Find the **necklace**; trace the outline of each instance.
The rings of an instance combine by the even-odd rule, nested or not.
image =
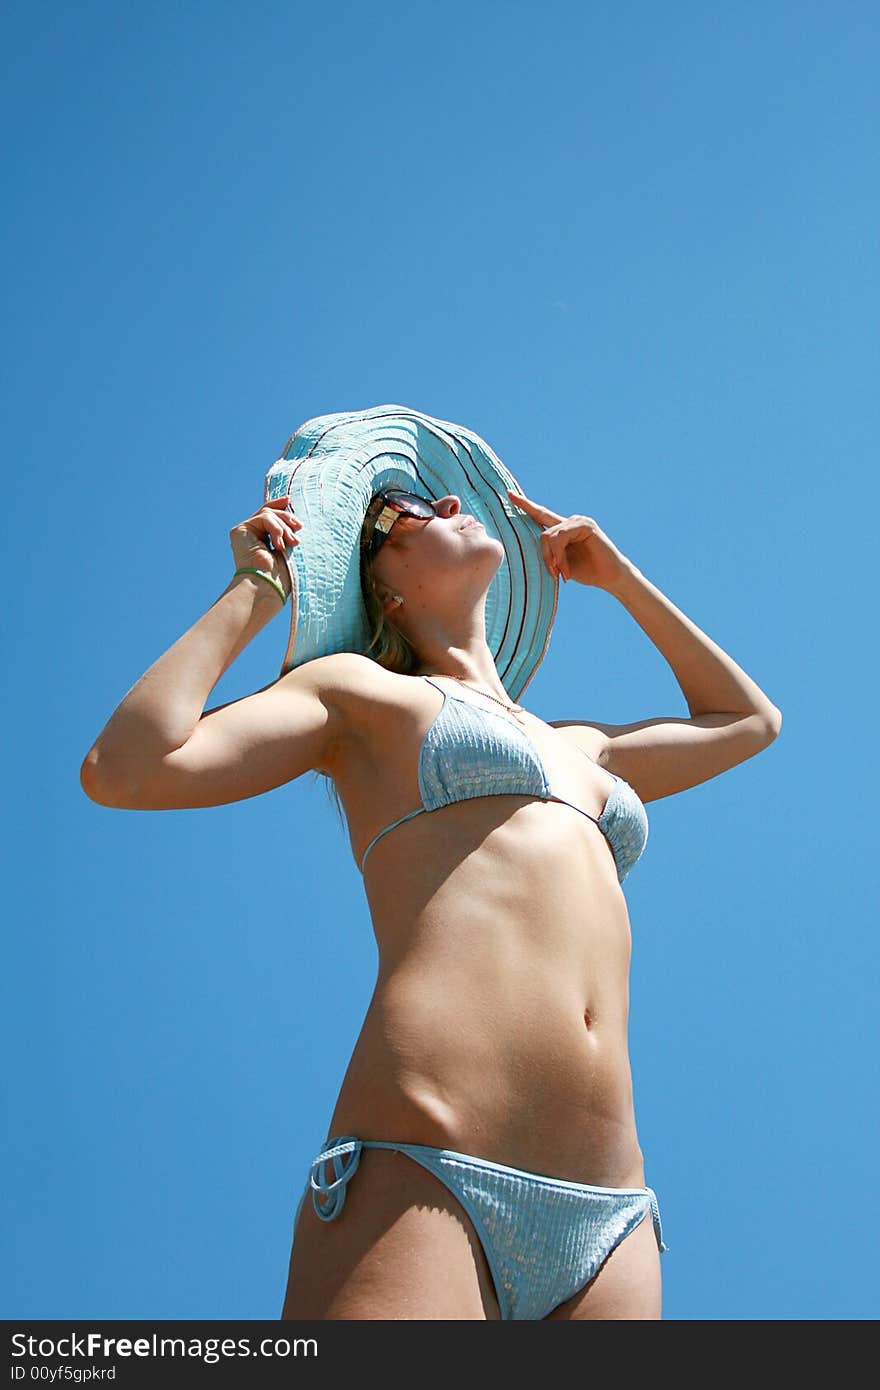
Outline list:
[[[452,675],[447,678],[452,679],[498,704],[504,709],[516,716],[525,712],[524,707],[517,705],[512,705],[501,700],[485,691],[481,690],[459,677]]]

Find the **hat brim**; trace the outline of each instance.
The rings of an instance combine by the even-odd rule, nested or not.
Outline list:
[[[291,581],[290,631],[280,675],[314,658],[346,650],[366,654],[370,633],[360,583],[360,539],[367,508],[376,491],[398,486],[435,499],[452,493],[460,497],[462,510],[473,515],[504,547],[505,557],[491,583],[486,597],[486,638],[502,683],[513,702],[519,700],[546,654],[558,601],[558,579],[547,570],[540,544],[541,527],[510,501],[506,489],[521,490],[515,478],[483,439],[468,429],[395,404],[315,417],[298,427],[265,477],[265,501],[285,496],[302,524],[297,545],[284,550]]]

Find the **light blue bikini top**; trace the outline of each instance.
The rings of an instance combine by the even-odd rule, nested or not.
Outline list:
[[[444,695],[444,703],[424,736],[418,760],[418,781],[423,804],[379,831],[366,848],[361,863],[361,873],[371,848],[386,834],[413,817],[459,801],[484,796],[506,794],[524,795],[569,805],[599,826],[612,850],[620,884],[643,853],[648,837],[648,818],[642,801],[628,783],[614,774],[615,784],[598,819],[552,793],[545,767],[531,738],[505,715],[476,706],[474,702],[438,686],[429,676],[422,676]]]

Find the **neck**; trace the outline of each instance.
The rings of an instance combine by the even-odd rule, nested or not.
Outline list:
[[[432,663],[422,662],[415,674],[449,677],[463,681],[479,689],[487,691],[506,703],[513,704],[500,679],[490,651],[487,646],[485,652],[480,655],[451,649],[439,660]]]
[[[418,612],[418,632],[410,634],[403,630],[420,657],[415,674],[450,676],[465,681],[508,702],[509,698],[502,684],[485,633],[485,593],[472,608],[459,606],[452,617],[448,613],[436,614]]]

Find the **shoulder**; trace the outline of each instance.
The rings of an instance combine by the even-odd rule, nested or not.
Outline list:
[[[340,652],[317,658],[293,669],[287,676],[308,680],[326,704],[332,705],[335,711],[353,732],[375,725],[412,707],[413,694],[423,683],[415,677],[390,671],[368,656],[350,652]]]

